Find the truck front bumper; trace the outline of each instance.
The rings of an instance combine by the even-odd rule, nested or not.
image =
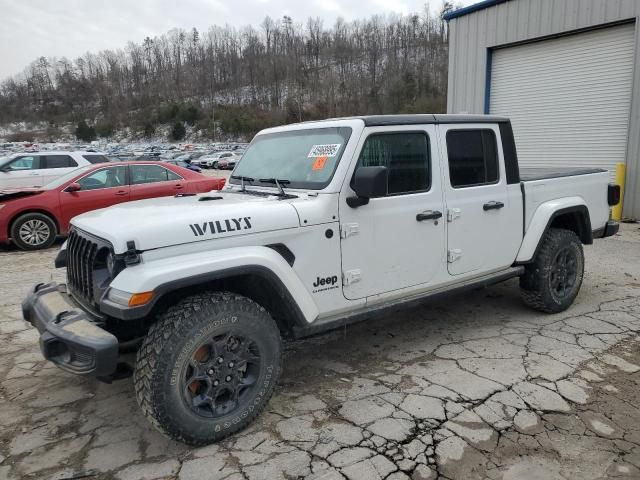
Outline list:
[[[62,369],[75,374],[100,377],[110,376],[117,369],[119,350],[117,338],[97,325],[90,315],[83,310],[67,292],[64,284],[49,283],[35,285],[22,303],[23,318],[40,331],[40,346],[44,358],[52,362]]]

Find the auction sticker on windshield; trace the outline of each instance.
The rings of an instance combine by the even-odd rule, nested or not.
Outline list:
[[[315,159],[315,161],[312,166],[312,170],[315,171],[322,170],[324,167],[328,159],[328,156],[324,155],[326,156],[320,156]]]
[[[322,145],[313,145],[307,157],[320,157],[324,156],[329,157],[335,157],[338,153],[342,144],[326,144]]]

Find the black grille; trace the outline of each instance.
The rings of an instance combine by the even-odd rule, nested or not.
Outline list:
[[[99,245],[89,237],[82,234],[75,229],[70,232],[67,242],[67,278],[68,284],[73,293],[91,304],[95,303],[94,296],[94,290],[93,271],[99,248]]]

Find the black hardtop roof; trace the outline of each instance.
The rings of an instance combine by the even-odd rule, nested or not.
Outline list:
[[[358,116],[335,118],[328,119],[323,121],[348,120],[362,120],[366,126],[414,125],[431,124],[466,123],[500,123],[509,122],[509,118],[490,115],[445,114],[402,114],[400,115],[382,115]],[[312,123],[311,122],[302,122],[304,123]]]

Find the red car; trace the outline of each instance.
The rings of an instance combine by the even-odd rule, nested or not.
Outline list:
[[[221,189],[225,183],[225,178],[208,177],[179,166],[157,162],[133,162],[102,163],[79,168],[42,187],[13,189],[0,191],[0,244],[12,241],[20,248],[26,250],[35,250],[49,247],[54,241],[57,235],[67,235],[71,218],[86,212],[129,201],[180,194],[202,193]]]

